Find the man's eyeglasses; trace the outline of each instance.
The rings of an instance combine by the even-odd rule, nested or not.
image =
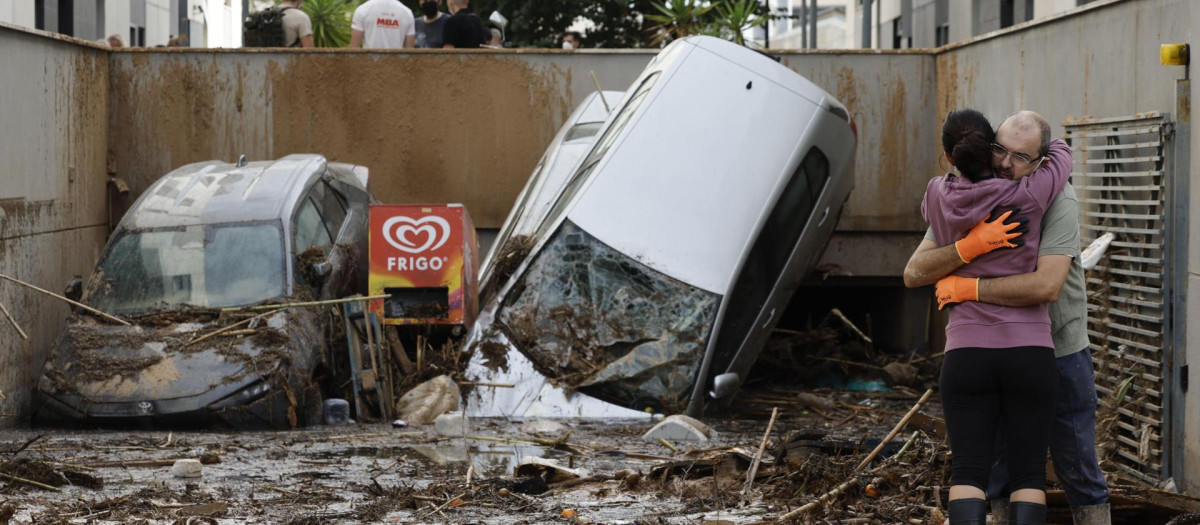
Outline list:
[[[1001,145],[997,143],[992,143],[991,147],[993,155],[997,160],[1001,161],[1011,155],[1014,166],[1025,167],[1040,161],[1041,157],[1031,158],[1024,154],[1011,152]]]

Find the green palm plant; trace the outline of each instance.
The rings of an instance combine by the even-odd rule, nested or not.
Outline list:
[[[668,0],[664,3],[650,2],[659,13],[648,13],[643,16],[648,20],[658,23],[656,35],[652,39],[653,44],[659,45],[666,41],[673,40],[695,34],[707,34],[712,31],[704,17],[715,7],[715,4],[702,5],[696,0]]]
[[[346,0],[304,0],[301,9],[310,17],[312,26],[314,45],[318,47],[346,47],[349,43],[351,31],[350,24],[356,4]]]
[[[716,4],[716,18],[713,24],[721,29],[724,34],[738,44],[747,46],[744,36],[745,32],[765,24],[769,21],[771,17],[759,13],[759,3],[755,0],[730,0]]]

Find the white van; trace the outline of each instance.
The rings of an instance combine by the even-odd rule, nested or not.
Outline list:
[[[549,145],[517,199],[482,264],[479,276],[481,302],[486,302],[495,291],[506,282],[515,266],[526,256],[533,239],[533,235],[585,155],[589,152],[597,134],[624,93],[619,91],[603,91],[590,93],[568,118]]]
[[[712,37],[690,37],[672,43],[657,56],[634,83],[535,232],[533,246],[510,278],[485,306],[465,347],[473,353],[466,375],[474,381],[516,384],[515,388],[476,387],[468,396],[469,411],[481,416],[604,417],[662,412],[701,415],[707,400],[728,400],[740,385],[802,278],[812,270],[824,250],[853,184],[854,131],[845,108],[829,94],[764,54]]]

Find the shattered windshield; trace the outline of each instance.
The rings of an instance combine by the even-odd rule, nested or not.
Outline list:
[[[565,221],[512,290],[496,318],[510,340],[548,376],[561,384],[607,401],[638,409],[651,408],[673,412],[683,411],[705,351],[719,303],[719,296],[670,278],[605,245],[569,221]]]
[[[285,286],[282,230],[277,222],[230,225],[198,225],[176,228],[126,232],[115,241],[94,276],[88,303],[103,311],[122,313],[138,313],[182,305],[201,307],[230,307],[258,302],[283,295]]]

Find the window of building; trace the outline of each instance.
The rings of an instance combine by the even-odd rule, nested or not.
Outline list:
[[[1034,0],[1025,0],[1025,6],[1024,21],[1031,21],[1034,17]]]
[[[935,10],[934,20],[935,28],[935,46],[939,47],[949,43],[949,0],[936,0],[934,8]]]
[[[58,25],[57,32],[70,36],[75,36],[74,25],[74,0],[59,0],[58,5]]]
[[[1006,28],[1012,26],[1014,23],[1014,0],[1001,0],[1000,5],[1000,28]]]

